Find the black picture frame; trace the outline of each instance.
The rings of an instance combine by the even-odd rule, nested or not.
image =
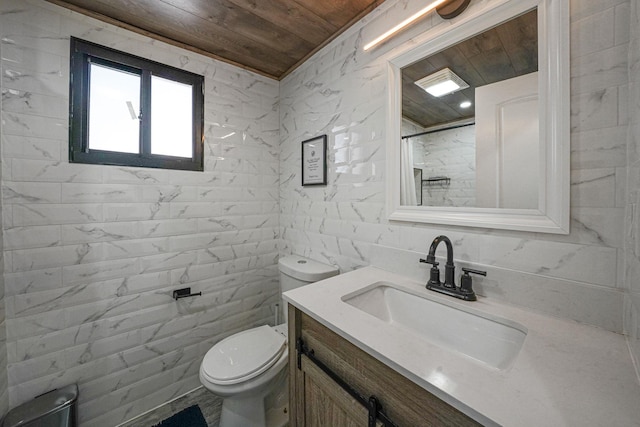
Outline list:
[[[301,155],[301,180],[302,186],[327,185],[327,135],[325,134],[301,142]]]

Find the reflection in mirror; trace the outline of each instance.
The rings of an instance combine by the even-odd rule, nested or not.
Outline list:
[[[393,51],[387,63],[388,92],[386,207],[388,220],[547,233],[569,234],[570,167],[569,126],[569,2],[553,0],[489,0],[472,3],[463,14],[451,21],[435,21],[431,28]],[[417,117],[407,118],[409,108],[403,108],[402,71],[411,69],[428,57],[433,71],[459,78],[460,89],[449,96],[440,94],[444,103],[413,102],[413,107],[425,105],[433,110],[429,115],[435,121],[422,123]],[[406,191],[406,186],[415,183],[413,170],[416,166],[422,170],[423,206],[418,206],[417,189]],[[403,86],[415,86],[416,80],[425,89],[442,75],[427,71]],[[467,112],[443,119],[437,116],[462,107],[455,98],[463,96],[472,104]],[[477,81],[473,79],[502,72],[511,67],[519,72],[496,81]],[[419,137],[401,138],[423,132],[432,139],[431,145],[416,149],[415,157],[413,143]],[[469,150],[465,155],[452,152],[453,143],[437,143],[445,139],[456,141]],[[488,107],[482,105],[483,88],[490,92]],[[464,184],[468,194],[460,193],[453,198],[453,190]],[[467,175],[445,168],[450,165],[466,169]],[[493,85],[513,84],[507,90],[495,91]],[[533,99],[519,93],[524,87],[534,93]],[[500,93],[513,94],[516,100],[502,100]],[[537,81],[537,89],[527,83],[513,78]],[[509,65],[494,60],[500,56],[509,58]],[[466,69],[453,60],[466,59]],[[518,155],[526,160],[503,161]],[[493,131],[493,137],[483,137],[485,130]],[[515,51],[515,46],[526,46],[525,52]],[[411,156],[410,167],[400,167]],[[530,26],[517,19],[531,19]],[[527,117],[526,125],[521,120],[522,115]],[[522,109],[538,113],[522,113]],[[412,193],[415,201],[407,201]],[[481,144],[486,140],[488,149]],[[532,71],[525,71],[532,64]]]
[[[544,202],[541,197],[544,192],[543,166],[544,146],[540,142],[538,92],[538,25],[537,8],[501,24],[402,68],[401,180],[401,205],[525,209],[538,209]],[[457,85],[445,89],[444,73],[452,75]],[[421,178],[417,179],[419,169]]]

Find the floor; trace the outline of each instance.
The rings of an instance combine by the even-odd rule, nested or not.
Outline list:
[[[192,392],[175,400],[157,408],[132,420],[119,426],[120,427],[151,427],[178,412],[197,403],[209,427],[217,427],[219,423],[222,402],[221,398],[216,396],[204,388],[200,387]]]

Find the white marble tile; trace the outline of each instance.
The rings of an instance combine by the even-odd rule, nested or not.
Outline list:
[[[26,182],[22,183],[14,182],[5,182],[3,185],[2,197],[5,204],[24,203],[45,204],[60,203],[61,199],[61,184],[53,183],[34,183]]]
[[[156,358],[153,363],[139,364],[131,368],[116,371],[115,366],[110,374],[102,378],[86,383],[83,387],[82,392],[84,397],[87,401],[95,399],[99,399],[103,396],[125,385],[130,385],[147,377],[161,372],[165,372],[185,361],[193,360],[199,356],[197,349],[197,345],[193,345],[162,355]]]
[[[83,264],[68,265],[63,267],[63,283],[67,284],[84,283],[88,281],[94,281],[131,276],[137,274],[141,271],[138,259],[130,259],[98,262]]]
[[[628,45],[624,44],[615,46],[605,50],[599,50],[593,53],[573,59],[571,62],[571,91],[572,95],[583,93],[588,93],[600,89],[605,89],[610,87],[626,85],[628,81],[627,70]]]
[[[42,248],[56,246],[62,244],[61,231],[60,226],[35,226],[15,227],[4,230],[3,235],[4,249],[9,250],[33,248]]]
[[[103,204],[84,204],[13,204],[13,222],[15,226],[58,224],[80,224],[87,223],[102,222],[103,218]]]
[[[142,188],[121,184],[101,184],[63,183],[61,186],[61,201],[64,203],[97,203],[102,202],[106,203],[131,202],[138,202],[141,200]]]
[[[624,279],[623,288],[626,289],[624,315],[625,323],[624,328],[628,336],[628,343],[633,358],[637,367],[640,360],[640,289],[639,285],[640,269],[638,254],[640,253],[640,237],[637,230],[639,225],[637,196],[640,185],[638,170],[638,144],[640,140],[640,129],[637,125],[638,121],[638,101],[640,97],[637,74],[640,58],[637,47],[640,40],[639,21],[640,23],[640,6],[637,1],[631,1],[629,10],[630,24],[629,75],[629,94],[628,92],[630,118],[628,143],[629,147],[628,174],[624,191],[619,197],[620,203],[627,204],[627,214],[625,218],[625,238]]]
[[[217,232],[238,230],[244,228],[245,228],[244,221],[244,217],[240,216],[222,216],[214,218],[205,218],[197,219],[198,232]],[[248,228],[256,228],[254,227],[245,227]]]
[[[571,16],[571,21],[579,20],[611,8],[616,5],[621,4],[625,4],[627,0],[612,0],[605,2],[598,0],[570,0]]]
[[[6,30],[2,31],[3,37],[2,52],[2,60],[7,68],[17,67],[22,70],[29,70],[34,72],[51,71],[56,69],[60,71],[69,69],[68,60],[68,52],[54,52],[60,46],[67,45],[68,41],[44,30],[42,30],[28,24],[3,21],[3,29],[6,24]],[[54,51],[45,51],[47,42]],[[31,90],[36,89],[32,87]]]
[[[194,234],[198,231],[198,220],[186,218],[188,219],[151,220],[138,222],[138,236],[143,238],[152,237],[175,236]]]
[[[222,210],[220,204],[207,202],[197,202],[179,203],[170,203],[170,217],[174,219],[183,218],[203,218],[214,217],[222,215]]]
[[[16,135],[24,137],[60,139],[64,139],[68,132],[68,125],[66,117],[61,119],[28,115],[27,114],[8,112],[2,111],[3,132],[8,135]]]
[[[624,125],[628,124],[629,120],[629,89],[628,85],[623,85],[618,87],[618,125]]]
[[[9,385],[14,386],[20,382],[26,382],[45,376],[63,371],[65,366],[65,358],[63,352],[49,354],[45,357],[38,359],[31,359],[17,363],[9,364],[7,368]]]
[[[582,132],[574,132],[571,136],[571,164],[573,169],[590,169],[612,167],[625,166],[627,157],[627,146],[626,142],[627,132],[627,126],[617,126],[615,127],[605,128]]]
[[[20,158],[40,160],[59,161],[63,156],[62,152],[66,157],[66,151],[63,150],[63,141],[44,138],[25,138],[21,136],[11,135],[3,135],[2,152],[6,158]],[[66,149],[66,140],[64,144]]]
[[[522,239],[497,239],[482,235],[480,239],[480,263],[557,278],[562,278],[611,287],[616,286],[616,249],[597,246],[556,243]]]
[[[571,216],[571,236],[569,237],[573,242],[600,245],[621,248],[623,247],[623,238],[624,208],[587,208],[577,207],[572,209]]]
[[[137,386],[145,385],[145,389],[148,393],[142,398],[130,403],[126,402],[110,406],[113,410],[106,412],[95,418],[91,419],[92,424],[98,427],[108,427],[129,420],[134,416],[145,412],[159,405],[154,402],[168,402],[196,388],[200,385],[197,376],[192,376],[179,381],[173,382],[166,387],[159,389],[147,381]]]
[[[192,251],[186,252],[170,253],[151,256],[145,256],[140,259],[141,267],[141,272],[148,272],[169,270],[175,268],[185,265],[197,264],[197,253]]]
[[[614,20],[615,11],[614,8],[608,8],[601,12],[595,13],[584,18],[571,23],[571,33],[570,37],[571,43],[571,54],[572,58],[577,57],[613,46],[615,37]]]
[[[620,168],[616,168],[616,192],[615,207],[625,207],[626,194],[628,185],[627,180],[628,173],[627,172],[627,168],[623,167],[618,167]]]
[[[146,202],[156,202],[161,203],[177,201],[178,202],[188,202],[197,200],[197,188],[190,186],[163,186],[151,185],[149,186],[144,186],[140,188],[141,194],[140,200]]]
[[[2,63],[3,73],[1,82],[4,88],[20,91],[37,93],[53,97],[58,97],[63,99],[68,96],[68,66],[61,61],[43,63],[42,67],[32,70],[5,62]],[[47,137],[47,134],[39,135],[33,131],[37,131],[42,134],[44,126],[38,126],[35,120],[26,114],[15,113],[7,114],[7,119],[11,119],[16,125],[10,128],[17,131],[10,134],[30,136],[36,136]],[[56,136],[60,136],[63,130],[57,125],[61,122],[67,124],[66,117],[59,117],[58,119],[50,118],[47,121],[49,125],[53,124],[52,130],[56,130]],[[63,44],[68,44],[68,40],[61,40]],[[34,127],[31,129],[27,128],[30,123]],[[20,131],[20,125],[24,128]]]
[[[18,319],[6,318],[7,332],[7,340],[14,341],[22,337],[26,337],[42,335],[56,331],[64,330],[65,326],[64,314],[61,310],[57,310],[41,314],[25,317]]]
[[[62,285],[62,270],[59,268],[51,268],[26,272],[12,273],[6,272],[4,276],[4,282],[6,295],[13,295],[57,288]]]
[[[133,222],[113,222],[109,223],[97,223],[74,225],[61,225],[62,243],[66,245],[125,240],[137,237],[137,223]]]
[[[170,252],[170,239],[165,237],[161,237],[163,238],[124,240],[117,240],[105,242],[103,246],[105,259],[122,259],[134,256],[141,256],[152,255]]]
[[[571,132],[577,132],[601,128],[618,126],[618,93],[617,88],[607,88],[583,94],[571,96]]]
[[[13,21],[38,27],[53,32],[58,33],[61,29],[61,18],[55,14],[51,14],[39,5],[35,5],[17,0],[5,0],[1,6],[0,13],[4,16],[9,16],[12,18],[9,22]]]
[[[67,109],[68,101],[66,97],[46,95],[31,92],[17,89],[7,88],[3,88],[1,92],[2,94],[3,109],[10,112],[35,115],[37,116],[50,117],[58,119],[65,119],[68,113]]]
[[[103,209],[105,221],[112,221],[116,222],[121,221],[148,220],[155,220],[168,219],[170,216],[170,211],[173,204],[156,202],[157,203],[113,203],[105,204]]]
[[[112,166],[102,168],[104,183],[123,184],[163,184],[168,183],[170,171],[161,169],[139,168]]]
[[[571,173],[571,205],[579,207],[614,207],[616,198],[615,188],[616,178],[616,173],[615,169],[605,168],[607,169],[595,169],[573,170]]]
[[[629,43],[630,37],[630,25],[629,21],[630,7],[629,3],[624,2],[616,6],[615,11],[615,36],[614,40],[617,45]]]
[[[103,252],[103,247],[101,243],[86,243],[79,245],[69,245],[46,248],[40,248],[24,250],[16,250],[11,252],[12,256],[12,268],[9,272],[20,272],[29,271],[98,261],[104,257]]]

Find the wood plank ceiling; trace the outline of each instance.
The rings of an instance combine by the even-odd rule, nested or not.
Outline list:
[[[385,0],[46,0],[53,3],[136,32],[245,68],[275,79],[281,79],[321,48]]]
[[[533,10],[404,68],[402,72],[402,112],[403,116],[425,128],[436,126],[474,117],[474,108],[464,109],[459,106],[462,101],[471,101],[475,106],[475,88],[481,86],[530,73],[538,70],[538,50],[537,11]],[[433,97],[416,85],[415,81],[447,67],[469,84],[469,88],[438,98]]]

